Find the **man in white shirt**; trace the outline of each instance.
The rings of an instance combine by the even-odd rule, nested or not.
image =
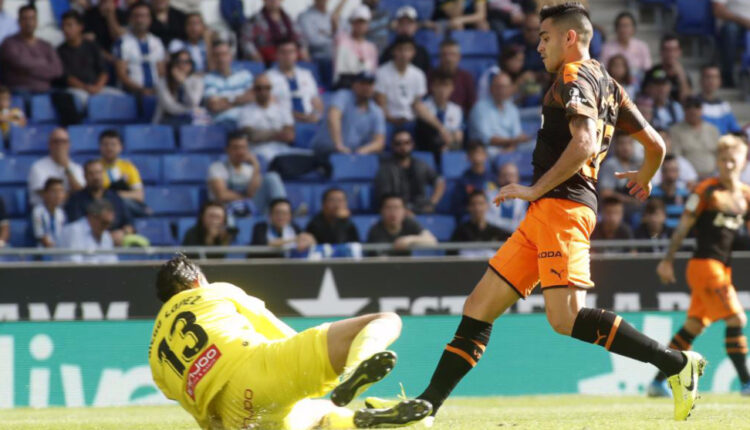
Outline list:
[[[722,73],[722,80],[727,87],[734,87],[735,82],[734,75],[734,66],[737,53],[740,52],[740,46],[746,31],[750,30],[750,0],[712,0],[712,6],[715,17],[723,21],[723,25],[720,31],[720,41],[718,48],[721,57]]]
[[[128,92],[140,95],[153,96],[155,92],[155,88],[160,76],[164,76],[165,60],[166,52],[161,40],[149,32],[152,20],[150,7],[146,3],[138,2],[131,7],[129,13],[129,31],[116,42],[114,47],[115,65],[115,72],[122,88]]]
[[[293,113],[294,121],[303,122],[319,122],[323,112],[323,102],[319,96],[318,85],[313,75],[309,70],[297,66],[298,54],[298,45],[293,39],[285,39],[276,44],[276,53],[277,65],[266,73],[272,83],[272,97],[280,104]]]
[[[8,13],[3,10],[4,0],[0,0],[0,45],[5,38],[13,35],[19,32],[19,29],[17,20],[12,18]]]
[[[294,148],[290,146],[295,137],[294,122],[291,111],[271,98],[272,87],[270,79],[265,73],[256,77],[253,85],[255,98],[255,102],[243,108],[238,121],[238,127],[247,133],[251,146],[251,151],[270,164],[276,156],[298,153],[303,154],[311,154],[311,151],[299,148]]]
[[[57,128],[49,135],[49,155],[37,161],[31,166],[28,177],[28,184],[29,198],[32,205],[40,204],[42,202],[41,193],[47,180],[52,177],[56,177],[63,180],[65,189],[68,194],[83,189],[85,182],[84,173],[82,167],[69,159],[70,143],[68,132],[62,128]]]
[[[204,73],[213,69],[209,63],[210,55],[208,55],[208,50],[210,46],[210,40],[211,34],[207,29],[202,16],[200,13],[192,13],[187,15],[185,23],[185,32],[187,37],[185,40],[177,39],[173,39],[168,46],[169,53],[175,53],[184,50],[188,51],[193,62],[195,72]]]
[[[114,250],[114,242],[108,230],[114,219],[114,212],[111,204],[105,200],[98,200],[91,203],[87,208],[87,216],[65,226],[61,235],[59,248],[76,249],[81,249],[89,251],[100,250]],[[62,256],[59,260],[80,263],[116,263],[118,259],[116,254],[72,254]]]
[[[253,81],[253,75],[247,70],[232,71],[233,53],[228,43],[224,41],[216,41],[212,47],[212,51],[216,65],[216,71],[207,75],[204,79],[204,97],[206,107],[213,116],[214,123],[225,124],[231,128],[235,126],[243,106],[254,100]]]

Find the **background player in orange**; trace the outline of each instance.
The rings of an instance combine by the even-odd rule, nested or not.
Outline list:
[[[542,122],[533,155],[534,181],[533,186],[507,185],[500,190],[495,203],[516,197],[531,202],[527,215],[518,229],[490,261],[490,266],[465,302],[462,320],[453,339],[445,349],[428,387],[418,398],[429,401],[436,411],[463,376],[477,364],[489,340],[493,322],[520,298],[524,298],[541,282],[549,323],[556,332],[605,347],[608,351],[653,364],[669,376],[675,396],[675,419],[686,419],[697,396],[697,379],[706,361],[697,353],[679,351],[662,345],[639,332],[610,310],[585,308],[586,289],[593,287],[589,271],[589,238],[595,226],[597,197],[595,185],[599,166],[606,154],[614,129],[631,135],[645,147],[645,160],[639,171],[618,173],[618,177],[627,179],[631,195],[645,201],[651,190],[650,181],[661,165],[666,150],[659,134],[646,122],[618,83],[608,75],[604,67],[589,57],[589,46],[593,31],[588,12],[579,2],[541,8],[540,42],[538,48],[548,72],[555,74],[554,81],[543,101]]]
[[[676,283],[673,264],[675,254],[691,229],[695,226],[697,247],[687,266],[686,274],[687,282],[691,290],[691,302],[684,325],[674,336],[669,344],[672,349],[689,350],[694,340],[709,324],[722,319],[726,324],[725,346],[727,354],[736,368],[741,384],[741,393],[750,397],[750,377],[746,362],[748,350],[747,338],[742,333],[747,321],[744,309],[738,299],[731,277],[730,260],[732,245],[739,228],[743,225],[750,203],[750,187],[740,182],[740,176],[747,159],[747,146],[738,136],[726,135],[719,140],[717,161],[719,176],[705,180],[698,185],[688,200],[679,224],[672,237],[669,251],[657,267],[657,274],[663,283]],[[649,396],[660,397],[669,395],[664,386],[665,375],[660,372],[655,378],[648,390]]]

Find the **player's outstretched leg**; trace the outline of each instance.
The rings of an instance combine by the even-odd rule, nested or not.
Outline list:
[[[699,319],[695,318],[688,318],[683,326],[672,338],[668,346],[670,348],[682,351],[687,351],[691,350],[693,342],[697,336],[701,334],[705,327]],[[670,397],[671,393],[666,382],[667,376],[664,372],[659,371],[648,388],[647,393],[648,397]]]
[[[725,320],[727,325],[725,339],[726,352],[736,369],[741,383],[741,394],[744,396],[750,396],[750,375],[747,368],[746,359],[748,352],[748,346],[747,339],[743,333],[743,330],[746,324],[747,319],[744,313],[738,313],[730,317]]]
[[[395,313],[379,313],[349,319],[333,323],[329,328],[328,337],[329,355],[335,372],[342,375],[343,381],[331,392],[331,400],[338,406],[344,406],[374,383],[383,379],[395,367],[396,355],[393,351],[386,351],[387,347],[398,338],[401,330],[401,320]]]
[[[707,361],[699,354],[691,351],[683,352],[662,345],[637,330],[615,313],[601,309],[584,308],[585,292],[571,288],[556,288],[544,290],[548,321],[556,332],[573,337],[582,341],[603,346],[608,351],[654,365],[661,371],[670,376],[668,380],[673,391],[675,404],[675,419],[683,420],[688,417],[697,397],[698,378],[702,375]]]
[[[465,302],[461,321],[453,339],[445,348],[427,388],[417,398],[430,402],[433,408],[432,415],[436,414],[438,410],[458,383],[477,363],[481,357],[489,341],[492,328],[492,322],[496,319],[519,299],[519,295],[502,279],[489,268]]]

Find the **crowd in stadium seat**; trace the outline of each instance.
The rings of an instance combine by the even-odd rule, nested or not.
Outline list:
[[[290,13],[284,0],[264,0],[260,10],[246,16],[238,2],[222,2],[222,22],[218,27],[198,1],[53,0],[35,2],[52,6],[61,38],[46,40],[40,30],[40,15],[32,1],[12,12],[0,10],[0,247],[43,247],[102,248],[153,245],[271,245],[290,257],[362,255],[353,242],[393,243],[395,250],[379,254],[410,255],[412,245],[428,246],[439,241],[494,241],[507,239],[523,219],[528,203],[516,200],[491,204],[500,186],[532,182],[531,160],[542,100],[550,79],[537,51],[540,24],[534,0],[465,1],[315,0],[307,10]],[[744,132],[729,103],[718,96],[721,88],[738,86],[737,69],[750,67],[750,49],[739,63],[735,54],[750,41],[750,5],[747,0],[700,0],[722,23],[717,29],[678,6],[679,34],[717,38],[718,59],[701,67],[699,85],[694,87],[683,57],[681,37],[664,32],[655,65],[647,43],[636,36],[639,23],[631,10],[616,15],[609,40],[597,22],[592,51],[666,140],[668,156],[656,177],[651,199],[644,204],[631,197],[614,172],[639,168],[643,150],[628,136],[614,134],[611,153],[600,168],[600,222],[593,239],[667,238],[677,223],[692,186],[715,171],[715,147],[720,134]],[[117,257],[86,255],[59,257],[70,261],[109,262]],[[657,245],[616,252],[659,252]],[[489,250],[462,250],[461,255],[486,255]],[[749,167],[742,180],[750,180]]]

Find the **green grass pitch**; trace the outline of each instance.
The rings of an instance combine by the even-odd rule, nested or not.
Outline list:
[[[743,398],[736,394],[724,395],[705,395],[700,399],[692,416],[687,422],[677,423],[672,420],[672,399],[653,400],[640,397],[601,397],[572,395],[556,396],[457,398],[449,400],[440,413],[433,429],[438,430],[519,429],[660,429],[699,429],[703,430],[750,429],[750,398]],[[0,428],[7,430],[25,429],[32,430],[107,430],[112,429],[157,430],[199,429],[191,417],[177,406],[70,409],[65,408],[0,410]]]

